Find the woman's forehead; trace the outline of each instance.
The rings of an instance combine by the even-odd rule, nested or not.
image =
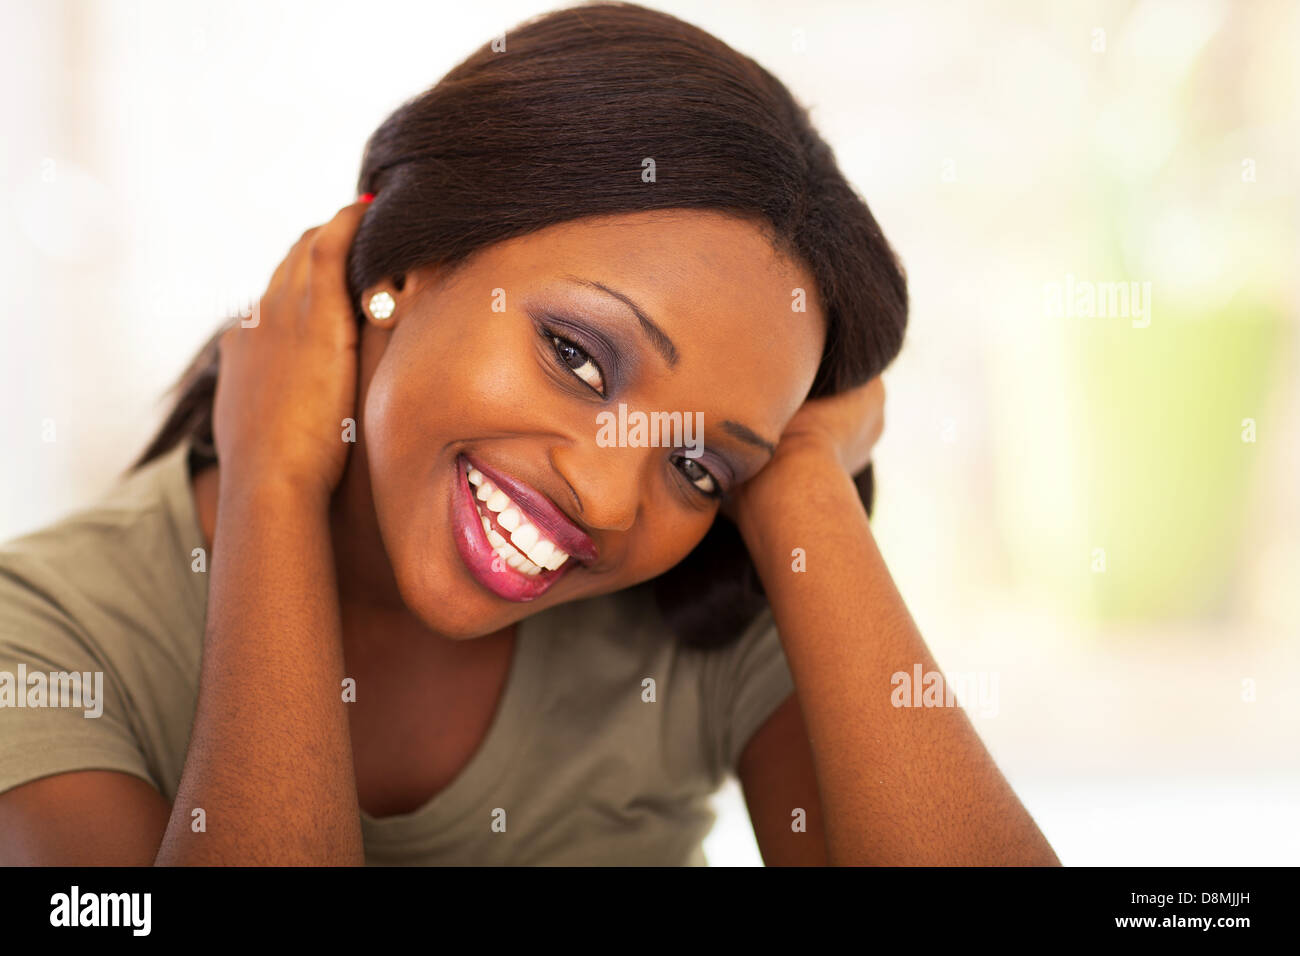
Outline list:
[[[531,306],[543,309],[549,304],[585,311],[595,319],[622,322],[652,347],[668,338],[672,349],[659,348],[655,379],[687,390],[753,391],[756,384],[774,403],[773,413],[782,420],[792,413],[811,385],[824,345],[825,324],[811,276],[803,266],[776,251],[762,228],[750,222],[714,212],[668,210],[568,222],[511,242],[496,266]],[[663,360],[671,350],[677,361]]]

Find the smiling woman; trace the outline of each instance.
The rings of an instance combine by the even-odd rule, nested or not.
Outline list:
[[[767,71],[714,37],[666,14],[622,4],[596,4],[544,16],[510,31],[504,53],[486,44],[433,87],[394,112],[371,136],[362,162],[357,191],[375,196],[348,254],[348,288],[360,323],[363,303],[379,290],[397,297],[399,313],[437,316],[412,333],[410,322],[393,334],[397,360],[438,368],[426,386],[457,406],[475,403],[478,393],[447,391],[445,355],[476,356],[503,353],[496,340],[525,318],[544,343],[567,351],[558,385],[599,404],[593,381],[615,408],[626,387],[643,387],[652,357],[672,373],[675,392],[641,393],[643,410],[702,411],[708,424],[733,419],[746,427],[708,435],[735,484],[766,460],[732,444],[735,436],[761,434],[770,448],[799,402],[861,385],[880,373],[900,350],[908,312],[904,275],[870,211],[839,171],[832,152],[785,87]],[[675,634],[690,646],[716,646],[734,638],[766,604],[761,584],[733,524],[706,521],[652,586]],[[189,371],[174,412],[140,460],[149,461],[189,433],[201,449],[211,448],[211,407],[218,371],[215,338]],[[683,466],[679,455],[660,478],[682,468],[727,482],[704,462]],[[703,403],[722,384],[734,385],[741,401]],[[681,361],[672,343],[691,345],[690,335],[711,337]],[[860,493],[870,509],[872,480],[869,467],[856,477]],[[422,347],[455,350],[405,357],[417,331]],[[742,348],[765,356],[762,367],[742,365]],[[613,453],[600,460],[625,466],[631,458]],[[536,394],[519,389],[519,400],[531,406]],[[529,235],[509,252],[494,247]],[[409,293],[402,287],[408,277],[423,280]],[[362,363],[377,350],[364,340]]]
[[[68,668],[103,659],[113,671],[103,726],[29,718],[0,752],[0,829],[24,835],[0,847],[8,858],[154,862],[701,863],[709,796],[729,772],[739,773],[767,862],[909,861],[907,844],[886,852],[862,811],[879,798],[858,765],[867,710],[854,708],[853,668],[873,666],[844,623],[828,632],[845,659],[815,649],[807,603],[908,638],[893,649],[933,668],[918,637],[893,623],[906,613],[883,586],[866,525],[870,450],[881,429],[879,373],[900,350],[908,306],[903,273],[876,223],[787,89],[754,62],[679,19],[628,4],[596,4],[549,14],[510,31],[506,52],[486,46],[387,119],[368,141],[358,187],[368,198],[305,234],[273,276],[255,324],[222,327],[181,380],[177,405],[112,498],[88,514],[10,545],[3,608],[9,633],[46,634],[41,656]],[[876,714],[888,760],[917,760],[937,821],[950,818],[939,776],[964,781],[961,797],[999,808],[1001,829],[970,813],[972,833],[913,839],[911,860],[953,851],[982,860],[1049,856],[969,729],[947,720],[882,735]],[[600,422],[616,410],[702,421],[698,447],[606,438]],[[122,842],[109,846],[58,813],[77,802],[133,809],[104,820]],[[832,548],[805,585],[790,584],[789,556],[813,542]],[[922,801],[902,788],[872,811],[887,820]],[[193,829],[194,811],[238,826]],[[857,675],[888,699],[886,675]]]
[[[789,290],[812,280],[776,253],[760,231],[742,219],[708,210],[667,210],[580,218],[489,245],[448,274],[445,266],[409,268],[400,287],[383,279],[364,289],[362,301],[382,287],[398,303],[391,321],[366,323],[361,338],[362,439],[353,453],[359,463],[342,480],[367,477],[378,530],[396,579],[396,591],[367,590],[369,599],[411,609],[437,634],[472,638],[506,627],[531,609],[495,600],[506,589],[518,600],[554,603],[618,591],[649,581],[681,562],[713,526],[718,500],[756,473],[771,455],[711,423],[737,420],[775,438],[805,398],[817,369],[823,339],[822,318],[788,310]],[[587,552],[544,575],[492,571],[492,544],[462,477],[461,458],[473,462],[520,511],[493,497],[507,535],[538,526],[590,540]],[[599,414],[622,403],[649,410],[684,409],[701,414],[706,426],[703,455],[692,461],[680,447],[606,446],[600,438]],[[453,544],[468,552],[484,588],[467,587]],[[564,276],[595,273],[618,297]],[[505,312],[492,312],[494,289],[504,289]],[[373,566],[382,555],[353,555]],[[448,515],[446,502],[468,504]]]

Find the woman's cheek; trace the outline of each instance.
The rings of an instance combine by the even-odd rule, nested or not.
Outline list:
[[[366,390],[361,425],[362,437],[371,458],[383,458],[389,443],[384,436],[389,436],[389,424],[393,418],[391,411],[395,404],[399,404],[392,372],[392,353],[386,351],[380,359]]]
[[[546,380],[534,357],[534,344],[527,341],[515,327],[510,334],[499,334],[480,341],[466,358],[461,376],[463,397],[468,407],[493,409],[494,415],[510,417],[497,419],[494,426],[499,429],[508,422],[535,421],[539,408],[550,398],[547,389],[555,386]],[[502,322],[509,322],[507,317],[499,317]],[[516,324],[521,325],[527,320],[519,319]]]
[[[637,554],[638,578],[645,579],[658,576],[685,559],[703,539],[712,524],[712,517],[708,518],[648,522],[655,530],[652,534],[640,536],[638,547],[629,549],[629,554]]]
[[[433,453],[446,442],[461,436],[445,431],[453,425],[464,422],[464,412],[474,406],[465,397],[465,363],[448,359],[457,354],[435,336],[425,335],[402,336],[399,328],[378,364],[369,387],[363,424],[370,442],[380,442],[393,448],[419,446]]]

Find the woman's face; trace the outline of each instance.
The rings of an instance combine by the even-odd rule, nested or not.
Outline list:
[[[749,480],[767,463],[774,443],[811,388],[825,338],[824,320],[810,273],[775,252],[757,226],[715,212],[674,210],[585,219],[555,226],[485,248],[446,278],[431,270],[409,274],[400,292],[387,282],[364,291],[363,304],[378,289],[392,292],[398,305],[386,328],[368,322],[363,333],[361,437],[378,528],[403,602],[428,628],[453,639],[488,635],[551,605],[625,589],[659,575],[683,559],[701,540],[719,513],[718,494]]]

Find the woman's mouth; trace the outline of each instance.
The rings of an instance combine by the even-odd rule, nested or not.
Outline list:
[[[486,474],[463,454],[456,458],[456,488],[453,515],[457,547],[466,566],[480,583],[503,599],[529,602],[542,594],[575,565],[595,558],[595,548],[589,538],[562,516],[554,506],[529,487],[496,471]]]

